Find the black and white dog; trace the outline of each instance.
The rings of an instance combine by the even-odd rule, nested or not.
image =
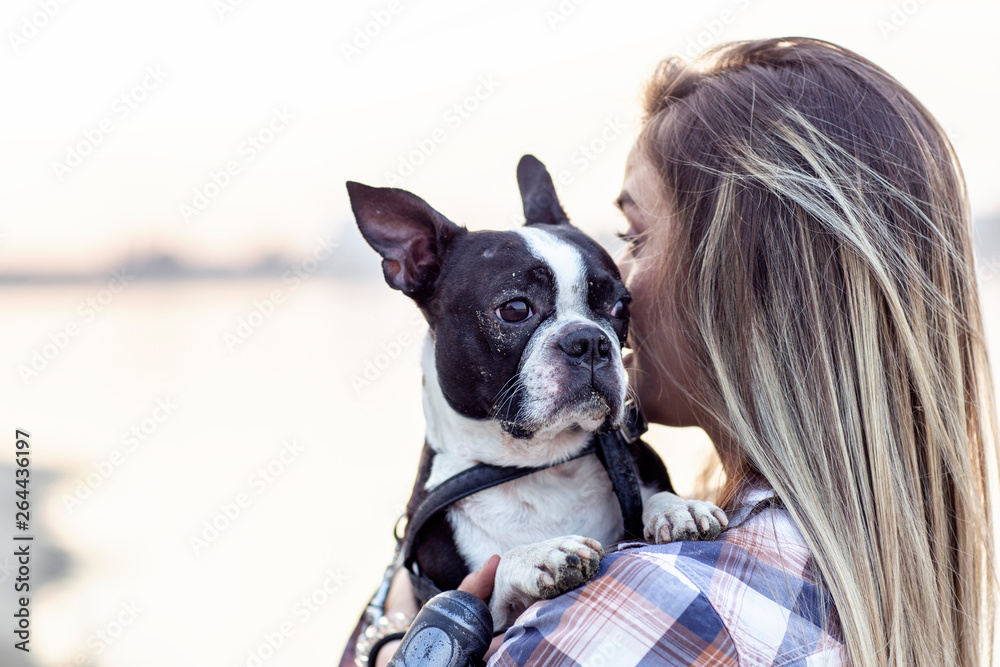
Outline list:
[[[527,224],[513,231],[470,231],[450,221],[418,197],[404,190],[346,183],[360,233],[381,256],[386,283],[415,300],[430,326],[423,352],[426,449],[408,510],[411,514],[424,495],[455,474],[479,463],[520,467],[555,466],[479,492],[455,503],[428,528],[415,557],[421,572],[443,589],[456,588],[464,576],[496,553],[502,556],[490,605],[496,628],[507,627],[531,602],[563,593],[595,575],[604,548],[623,539],[623,520],[607,473],[594,454],[569,460],[586,446],[596,431],[618,428],[624,417],[628,384],[621,351],[628,333],[630,298],[614,262],[602,247],[570,223],[556,197],[551,177],[538,159],[524,155],[517,169]],[[641,440],[633,448],[644,504],[642,520],[647,540],[710,539],[724,529],[725,515],[712,504],[684,500],[671,493],[664,465]]]

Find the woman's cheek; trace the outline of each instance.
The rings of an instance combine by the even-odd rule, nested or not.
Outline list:
[[[634,275],[629,287],[633,297],[631,342],[633,350],[627,364],[633,389],[635,390],[647,418],[651,421],[671,426],[697,425],[687,391],[693,388],[692,360],[679,324],[672,315],[670,308],[655,307],[656,291],[648,289],[642,274]]]
[[[661,376],[662,360],[656,360],[656,347],[652,345],[652,340],[647,342],[636,355],[633,363],[634,371],[634,388],[648,419],[662,424],[666,419],[668,396],[665,395],[663,379]]]
[[[648,372],[646,364],[641,357],[646,355],[643,349],[648,343],[647,332],[648,328],[652,323],[649,318],[649,295],[646,289],[646,276],[642,270],[641,262],[633,258],[629,258],[621,263],[621,270],[628,290],[632,298],[628,344],[632,351],[624,360],[628,372],[631,386],[638,391],[641,381],[641,376]]]
[[[626,360],[631,383],[648,418],[659,421],[661,416],[660,402],[663,397],[661,373],[661,368],[666,360],[662,358],[662,346],[657,338],[663,329],[651,321],[651,311],[648,300],[644,297],[641,289],[634,290],[630,287],[633,297],[633,302],[630,341],[633,351]]]

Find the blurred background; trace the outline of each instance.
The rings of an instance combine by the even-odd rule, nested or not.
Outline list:
[[[569,0],[518,1],[396,0],[332,3],[304,0],[179,0],[175,2],[8,0],[0,11],[0,83],[7,94],[0,129],[0,270],[3,451],[13,452],[15,428],[31,433],[31,653],[12,649],[14,457],[0,459],[3,526],[0,537],[0,664],[35,666],[296,665],[333,663],[392,552],[391,528],[409,494],[423,435],[417,355],[424,328],[412,304],[383,284],[376,255],[361,241],[350,214],[344,180],[405,187],[469,228],[511,228],[522,219],[513,168],[522,153],[534,153],[556,174],[560,196],[573,221],[618,251],[614,232],[625,227],[612,205],[638,124],[640,87],[659,59],[735,39],[802,34],[834,41],[875,61],[908,86],[946,128],[964,165],[975,219],[983,300],[993,354],[1000,350],[1000,138],[995,125],[1000,96],[997,3],[926,0],[860,0],[823,3],[770,0],[647,1]],[[693,490],[711,448],[701,431],[656,429],[652,436],[684,493]]]

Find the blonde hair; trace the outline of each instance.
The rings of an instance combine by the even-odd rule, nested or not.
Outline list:
[[[648,240],[674,259],[662,262],[662,291],[678,297],[675,307],[709,391],[697,397],[735,444],[722,499],[732,499],[760,476],[773,486],[812,550],[819,572],[832,595],[852,665],[986,665],[990,658],[995,590],[990,489],[997,451],[996,415],[975,279],[969,211],[961,171],[950,143],[928,111],[901,85],[873,63],[835,45],[811,39],[789,38],[724,44],[688,65],[676,58],[663,61],[647,87],[639,151],[661,178],[671,223]]]

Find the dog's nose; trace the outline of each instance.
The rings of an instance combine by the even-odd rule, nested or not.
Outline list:
[[[566,334],[559,342],[559,346],[572,363],[590,365],[595,368],[609,361],[611,356],[611,343],[607,336],[598,328],[591,326],[586,326],[574,330]]]

